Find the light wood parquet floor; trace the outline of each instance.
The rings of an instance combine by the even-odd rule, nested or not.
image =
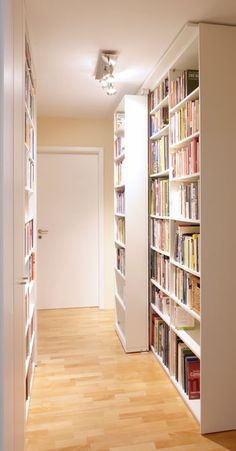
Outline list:
[[[113,312],[94,309],[69,309],[39,311],[38,365],[36,369],[26,436],[26,451],[33,451],[156,451],[208,451],[227,450],[236,451],[236,431],[205,436],[200,436],[197,424],[162,369],[150,353],[132,354],[125,354],[114,331]]]

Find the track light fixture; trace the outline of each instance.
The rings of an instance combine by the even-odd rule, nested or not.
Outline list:
[[[106,92],[109,96],[116,94],[117,91],[114,85],[115,78],[113,73],[115,64],[116,64],[117,60],[117,52],[113,51],[102,51],[104,52],[100,52],[97,63],[95,78],[99,81],[101,86]]]

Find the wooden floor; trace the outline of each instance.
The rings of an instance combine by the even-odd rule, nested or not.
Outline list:
[[[79,450],[106,451],[163,451],[236,450],[236,432],[223,433],[202,437],[198,431],[198,426],[162,369],[157,363],[151,353],[125,354],[114,331],[113,312],[94,309],[75,309],[71,310],[62,310],[40,311],[39,316],[38,365],[34,382],[27,430],[26,451],[45,451],[54,450],[75,451]]]

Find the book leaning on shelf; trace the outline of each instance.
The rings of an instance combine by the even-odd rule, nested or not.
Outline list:
[[[176,230],[175,245],[175,260],[179,263],[194,271],[199,272],[200,268],[199,267],[200,243],[200,227],[192,225],[179,225]]]

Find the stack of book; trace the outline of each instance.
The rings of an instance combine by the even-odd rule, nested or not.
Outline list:
[[[117,213],[124,214],[125,214],[125,192],[123,191],[117,191],[116,194],[116,201],[117,209]]]
[[[125,274],[125,249],[117,247],[116,250],[116,262],[117,268],[124,276]]]
[[[199,268],[200,242],[200,227],[191,225],[185,226],[187,225],[179,225],[176,231],[175,248],[175,260],[179,263],[194,271],[199,272]]]
[[[171,139],[171,144],[175,144],[184,139],[199,131],[199,99],[193,101],[189,101],[178,111],[174,113],[170,120],[171,122],[171,129],[170,133]]]
[[[190,400],[200,399],[200,361],[195,355],[179,338],[180,337],[175,337],[176,342],[173,348],[173,365],[174,363],[173,372],[176,379],[179,383]]]
[[[166,367],[169,368],[169,337],[170,331],[168,326],[158,315],[154,314],[152,314],[152,344],[157,354],[159,355],[163,362]]]
[[[170,264],[169,259],[167,256],[157,253],[159,252],[152,251],[151,254],[151,278],[155,280],[163,289],[168,290],[169,290],[169,272]]]
[[[164,136],[162,136],[159,140],[152,142],[150,142],[149,155],[149,164],[150,172],[151,174],[155,174],[169,169],[169,162],[168,139],[168,135]]]
[[[173,151],[171,156],[172,177],[180,177],[198,173],[199,169],[199,143],[198,138],[194,138],[190,143],[183,147],[178,149],[178,148]]]
[[[156,219],[152,218],[150,224],[150,237],[151,245],[156,248],[162,250],[166,252],[169,252],[169,221],[167,220]]]
[[[174,293],[177,299],[199,314],[200,312],[200,278],[182,270],[181,268],[175,267],[173,273],[173,279]]]
[[[170,86],[170,100],[171,106],[172,108],[180,102],[199,86],[199,71],[197,70],[193,70],[189,69],[182,72],[176,79],[171,81]]]
[[[169,81],[167,77],[151,92],[150,99],[150,109],[152,110],[168,95],[169,89]]]
[[[121,242],[124,243],[125,243],[125,222],[124,218],[118,218],[117,220],[116,235],[116,239]]]
[[[150,137],[158,132],[169,123],[169,112],[168,107],[163,107],[155,113],[150,115]]]
[[[124,137],[120,136],[118,136],[117,138],[116,136],[115,143],[115,157],[119,157],[121,155],[125,152],[125,141]]]
[[[151,182],[150,191],[150,211],[151,215],[168,216],[169,216],[169,180],[167,179],[156,179]]]

